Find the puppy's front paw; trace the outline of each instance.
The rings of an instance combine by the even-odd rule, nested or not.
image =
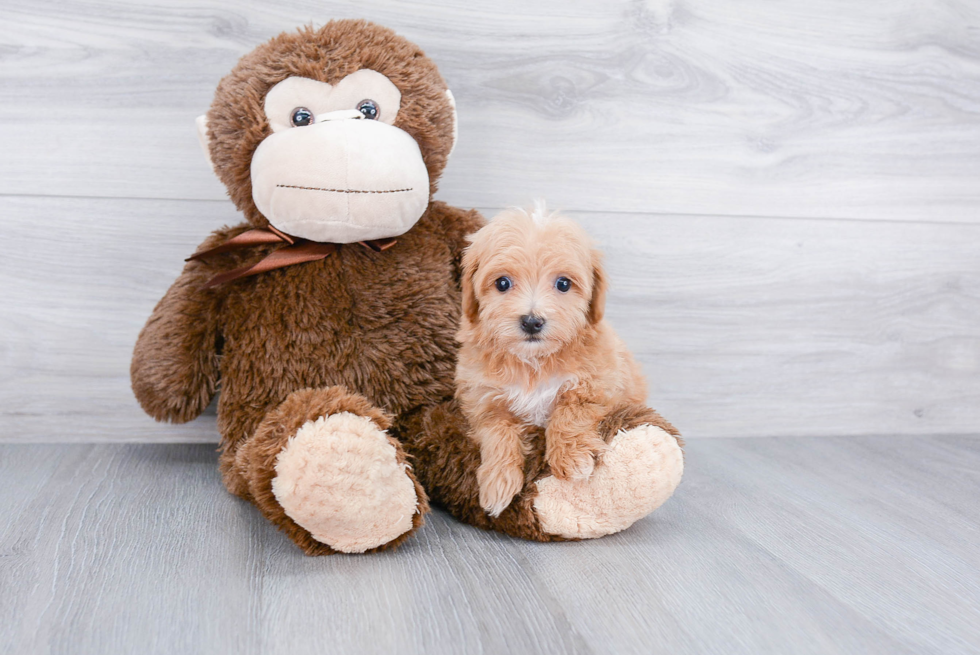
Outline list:
[[[587,480],[591,475],[595,466],[596,458],[600,456],[607,446],[597,435],[574,442],[561,442],[548,446],[546,458],[552,474],[559,480]]]
[[[493,465],[485,462],[478,468],[477,476],[479,487],[479,498],[481,506],[491,517],[497,517],[510,503],[523,486],[524,480],[524,472],[520,467],[501,465]]]

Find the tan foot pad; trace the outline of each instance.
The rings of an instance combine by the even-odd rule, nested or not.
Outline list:
[[[386,433],[369,420],[356,414],[343,412],[308,422],[301,427],[278,456],[275,468],[276,476],[272,483],[273,493],[289,517],[312,534],[315,539],[341,552],[356,553],[383,545],[411,529],[418,501],[413,481],[406,473],[407,465],[398,462],[396,449],[388,440]]]
[[[621,531],[655,510],[668,499],[679,483],[683,472],[683,456],[675,438],[660,428],[644,425],[618,434],[611,440],[609,448],[589,479],[578,481],[561,481],[551,475],[537,481],[538,493],[534,501],[534,508],[544,532],[569,538],[594,538]]]

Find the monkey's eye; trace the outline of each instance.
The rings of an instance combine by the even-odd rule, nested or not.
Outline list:
[[[373,120],[377,120],[380,114],[380,110],[375,102],[370,99],[365,99],[358,103],[357,108],[366,119]]]
[[[555,287],[559,292],[564,293],[568,292],[571,286],[571,280],[566,277],[562,276],[557,279],[555,283]]]
[[[508,291],[512,286],[512,281],[507,276],[502,276],[495,281],[495,286],[498,291],[502,293]]]
[[[296,127],[311,125],[314,121],[314,115],[310,110],[304,107],[296,107],[291,114],[291,124]]]

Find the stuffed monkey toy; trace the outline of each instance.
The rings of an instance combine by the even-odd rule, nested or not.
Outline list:
[[[208,114],[198,120],[199,133],[213,169],[246,220],[218,230],[204,241],[156,307],[139,336],[131,365],[132,388],[143,409],[155,419],[182,423],[198,417],[219,390],[220,471],[228,491],[252,503],[307,554],[375,551],[396,546],[420,527],[431,498],[464,522],[528,539],[553,540],[593,537],[621,530],[659,506],[679,483],[683,461],[674,428],[646,407],[622,407],[607,417],[600,430],[611,446],[589,481],[557,481],[542,463],[540,442],[531,445],[524,492],[495,519],[480,509],[476,481],[479,453],[453,400],[460,299],[460,262],[467,235],[482,226],[481,215],[431,200],[456,138],[455,102],[435,65],[418,47],[385,28],[363,21],[341,20],[280,35],[243,57],[220,83]]]

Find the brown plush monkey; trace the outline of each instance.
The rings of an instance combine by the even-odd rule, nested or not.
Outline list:
[[[136,344],[131,370],[133,389],[142,407],[156,419],[185,423],[202,413],[219,387],[220,472],[229,491],[251,502],[309,555],[377,550],[397,545],[421,525],[430,497],[471,524],[538,540],[590,537],[621,530],[662,503],[679,481],[682,461],[673,428],[646,407],[624,407],[608,417],[601,430],[612,446],[590,481],[575,484],[555,481],[532,452],[525,491],[499,518],[489,519],[479,507],[475,474],[480,457],[452,400],[460,299],[460,259],[466,236],[481,226],[481,216],[430,199],[456,139],[454,99],[434,64],[414,45],[385,28],[362,21],[337,21],[280,35],[244,57],[219,85],[210,111],[198,123],[209,160],[247,222],[214,232],[202,245],[153,312]]]

